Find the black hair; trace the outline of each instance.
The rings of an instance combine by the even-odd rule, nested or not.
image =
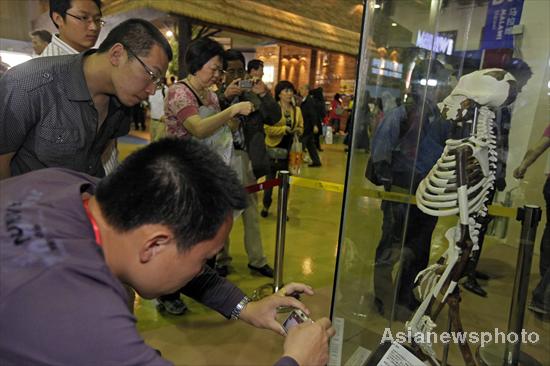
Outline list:
[[[187,49],[184,60],[185,60],[185,67],[188,73],[194,75],[198,71],[211,59],[218,55],[223,63],[224,55],[224,50],[221,44],[207,37],[203,37],[195,40],[190,43]]]
[[[31,36],[36,36],[45,42],[50,43],[52,38],[52,34],[49,31],[42,29],[38,30],[35,30],[30,33]]]
[[[189,138],[185,139],[165,138],[151,144],[133,153],[111,174],[99,182],[96,192],[96,198],[107,223],[120,232],[127,232],[148,224],[160,224],[166,226],[174,233],[179,251],[185,251],[199,243],[213,238],[229,215],[246,207],[246,194],[235,172],[214,152],[205,145]]]
[[[290,89],[292,90],[294,94],[296,94],[296,90],[294,86],[290,81],[284,80],[277,83],[275,89],[275,97],[276,101],[279,101],[280,99],[279,95],[283,90]]]
[[[149,22],[142,19],[132,18],[121,23],[111,30],[105,39],[100,45],[98,49],[98,53],[105,53],[113,46],[119,42],[139,56],[147,56],[152,47],[156,44],[163,49],[169,61],[171,61],[173,56],[171,46],[156,26]],[[128,58],[134,58],[129,51]]]
[[[246,64],[244,55],[239,51],[234,49],[229,49],[224,52],[223,61],[223,69],[226,70],[228,66],[227,63],[230,61],[241,61],[244,69],[245,65]]]
[[[323,90],[321,86],[310,91],[310,93],[316,100],[324,103],[324,99]]]
[[[418,84],[423,79],[436,79],[440,83],[448,84],[448,80],[451,73],[451,71],[446,69],[444,65],[440,61],[433,59],[424,59],[426,60],[421,60],[415,63],[414,68],[411,74],[411,84]]]
[[[533,74],[531,69],[529,65],[524,61],[518,58],[512,58],[501,68],[513,75],[517,82],[518,94],[526,84]]]
[[[333,100],[340,100],[341,96],[339,93],[336,93],[333,98]]]
[[[72,7],[72,0],[49,0],[49,13],[50,17],[56,28],[59,26],[53,21],[53,12],[60,14],[65,21],[67,10]],[[97,6],[101,14],[101,0],[92,0]]]
[[[264,66],[264,62],[258,59],[252,59],[254,60],[250,60],[247,65],[247,71],[249,74],[252,70],[256,70]]]

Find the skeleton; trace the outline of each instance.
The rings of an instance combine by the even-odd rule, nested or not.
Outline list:
[[[451,323],[460,333],[462,328],[458,310],[459,292],[457,285],[469,256],[474,251],[478,250],[478,238],[481,219],[487,215],[487,202],[494,185],[497,158],[494,120],[495,116],[494,111],[513,102],[517,94],[516,82],[512,75],[501,69],[485,69],[463,76],[453,91],[439,106],[444,118],[450,120],[453,126],[453,136],[448,139],[443,153],[429,173],[421,182],[416,192],[417,204],[420,210],[430,215],[441,216],[459,215],[458,224],[447,231],[445,236],[449,243],[449,247],[438,262],[418,274],[420,294],[423,300],[421,304],[406,327],[411,329],[412,333],[426,335],[436,327],[435,320],[445,303],[449,304]],[[422,343],[416,343],[422,353],[430,358],[433,364],[440,365],[430,342],[426,341]],[[467,343],[459,345],[466,365],[476,365]],[[437,304],[437,310],[432,313],[432,306]]]

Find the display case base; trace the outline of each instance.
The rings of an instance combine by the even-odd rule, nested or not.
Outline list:
[[[505,358],[506,344],[497,344],[493,343],[482,348],[480,346],[477,351],[477,359],[480,365],[481,366],[506,366],[509,364],[505,362]],[[518,366],[542,366],[542,363],[541,363],[531,356],[524,352],[520,352]]]

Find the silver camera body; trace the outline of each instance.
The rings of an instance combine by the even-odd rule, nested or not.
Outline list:
[[[238,83],[239,88],[246,89],[250,89],[252,88],[254,84],[254,80],[250,79],[246,79],[244,80],[240,80]]]
[[[285,330],[286,334],[292,328],[297,325],[310,320],[310,319],[304,312],[299,309],[294,309],[289,315],[283,323],[282,325]]]

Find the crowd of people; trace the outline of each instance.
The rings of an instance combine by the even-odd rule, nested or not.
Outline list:
[[[278,307],[287,306],[310,312],[293,294],[314,294],[309,285],[292,283],[260,301],[252,301],[225,277],[232,272],[229,235],[233,222],[242,217],[249,271],[270,278],[274,275],[264,252],[260,224],[261,217],[267,217],[272,203],[272,190],[265,190],[260,211],[256,196],[246,194],[243,188],[265,177],[272,180],[278,170],[289,170],[289,155],[295,141],[301,141],[308,153],[311,168],[322,167],[320,139],[324,130],[355,136],[354,147],[369,151],[376,180],[388,192],[412,193],[440,156],[451,128],[436,106],[448,92],[448,70],[436,62],[418,64],[411,76],[411,89],[406,103],[388,93],[369,100],[368,116],[355,125],[351,106],[337,92],[326,109],[323,89],[279,80],[272,90],[262,81],[264,64],[259,58],[247,61],[239,50],[225,48],[210,37],[191,41],[185,55],[186,78],[166,80],[168,64],[174,57],[170,44],[151,22],[133,18],[116,25],[95,50],[103,23],[100,0],[50,0],[50,17],[59,33],[38,30],[31,33],[35,59],[3,71],[0,82],[0,215],[5,218],[0,230],[0,285],[3,295],[0,311],[0,327],[11,331],[0,335],[0,353],[7,364],[32,364],[44,361],[62,364],[166,364],[159,353],[145,344],[135,328],[132,306],[134,291],[144,298],[157,299],[161,309],[177,316],[187,311],[181,294],[194,298],[229,319],[238,319],[285,336],[284,352],[277,365],[324,365],[328,359],[328,339],[336,333],[326,317],[299,325],[287,333],[275,319]],[[410,204],[382,201],[383,223],[374,266],[375,305],[384,315],[397,289],[397,305],[411,313],[420,305],[414,293],[416,275],[428,266],[432,233],[438,220]],[[149,120],[152,143],[119,163],[116,139],[129,133],[132,123],[143,130]],[[541,280],[534,293],[532,309],[547,312],[548,264],[541,252]],[[529,165],[549,147],[548,130],[537,147],[530,151],[513,175],[521,179]],[[487,295],[476,281],[484,274],[476,271],[478,256],[468,265],[465,288],[481,296]],[[424,88],[419,79],[429,71],[440,82],[437,88]],[[543,238],[543,253],[548,252],[548,225]],[[502,110],[501,125],[506,126],[510,115]],[[396,279],[394,267],[398,261],[403,262]],[[544,187],[546,201],[550,187]]]
[[[276,365],[325,365],[328,360],[328,339],[336,333],[327,317],[300,324],[287,333],[276,319],[277,309],[283,306],[297,308],[309,314],[307,307],[295,298],[297,293],[314,294],[310,286],[291,283],[272,296],[254,302],[225,278],[230,260],[228,236],[234,219],[241,215],[245,224],[245,240],[251,270],[272,278],[273,273],[264,256],[258,222],[258,212],[254,200],[242,187],[259,176],[271,174],[272,168],[266,146],[270,136],[265,130],[287,120],[288,99],[274,98],[259,76],[252,76],[249,89],[238,82],[245,79],[244,59],[238,51],[224,51],[220,44],[205,37],[191,43],[185,56],[187,77],[166,87],[165,74],[174,55],[168,41],[152,23],[141,19],[129,19],[115,26],[96,50],[92,49],[104,24],[99,0],[50,0],[50,16],[59,32],[41,52],[37,42],[36,54],[41,56],[7,70],[0,80],[0,193],[0,215],[5,218],[0,234],[0,285],[3,294],[0,312],[0,327],[11,331],[0,335],[0,354],[5,364],[168,364],[159,353],[145,344],[136,330],[131,298],[134,291],[144,298],[189,295],[229,319],[240,319],[252,325],[286,336],[283,354]],[[116,137],[127,135],[139,104],[157,95],[153,118],[159,123],[159,135],[167,136],[132,154],[119,165],[116,153]],[[294,110],[292,133],[302,134],[303,129]],[[261,63],[249,64],[248,74],[261,73]],[[225,84],[216,94],[210,87],[219,84],[225,73]],[[164,108],[160,112],[158,99],[163,100]]]

